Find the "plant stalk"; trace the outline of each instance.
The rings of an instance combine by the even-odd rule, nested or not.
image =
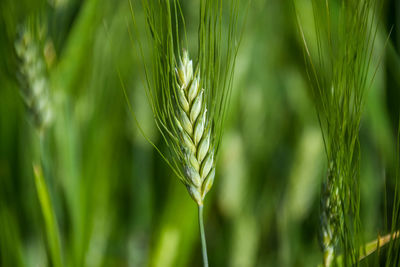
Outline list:
[[[204,228],[203,217],[203,205],[199,205],[198,208],[198,215],[200,231],[202,248],[203,264],[204,267],[208,267],[208,258],[207,253],[206,240]]]

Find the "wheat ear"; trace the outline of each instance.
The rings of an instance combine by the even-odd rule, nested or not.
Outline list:
[[[146,91],[154,116],[156,124],[171,154],[171,160],[164,156],[154,143],[146,137],[137,121],[140,131],[159,153],[186,187],[190,195],[197,204],[199,213],[199,222],[204,266],[208,266],[203,217],[203,204],[206,195],[212,187],[215,176],[215,160],[217,156],[222,135],[225,117],[231,93],[234,70],[238,46],[241,38],[237,38],[239,3],[235,0],[226,5],[217,1],[199,0],[198,48],[195,60],[192,62],[187,51],[183,51],[178,60],[176,52],[181,50],[181,44],[188,47],[185,25],[185,18],[179,0],[165,1],[158,1],[142,0],[143,4],[152,55],[152,68],[147,68],[145,63]],[[139,40],[138,51],[144,61],[145,52]],[[131,1],[129,0],[133,24],[137,25]],[[223,23],[225,15],[228,11],[227,24]],[[128,103],[127,95],[124,88],[124,93]],[[184,34],[181,39],[180,32]]]
[[[20,91],[26,107],[36,129],[41,132],[49,125],[52,119],[52,110],[50,102],[49,87],[43,52],[40,43],[32,32],[30,31],[28,26],[22,27],[18,37],[15,42],[15,51],[18,58],[18,68],[17,77],[20,87]]]
[[[201,207],[203,203],[205,196],[212,186],[215,176],[214,153],[213,145],[211,122],[207,115],[207,107],[204,98],[204,89],[200,87],[200,74],[194,75],[192,62],[189,58],[187,51],[184,51],[179,68],[176,68],[176,78],[177,76],[176,93],[178,104],[176,110],[175,122],[179,132],[179,138],[181,145],[183,169],[186,186],[191,196],[197,203]]]
[[[51,104],[50,93],[50,89],[42,43],[40,41],[39,29],[34,17],[32,20],[28,20],[21,26],[20,31],[15,41],[14,46],[18,61],[18,68],[17,77],[19,84],[20,92],[25,104],[27,110],[27,114],[30,118],[35,129],[39,134],[39,144],[40,148],[39,157],[39,162],[33,161],[33,166],[34,180],[37,193],[44,220],[45,228],[52,266],[59,267],[63,267],[63,262],[59,229],[54,208],[44,174],[47,160],[49,156],[45,145],[46,141],[45,133],[53,118],[53,110]]]

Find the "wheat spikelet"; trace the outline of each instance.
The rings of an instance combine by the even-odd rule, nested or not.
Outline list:
[[[177,80],[176,89],[178,104],[176,110],[175,122],[179,132],[179,139],[181,143],[181,147],[183,168],[183,173],[185,177],[185,184],[192,198],[196,201],[199,206],[203,206],[203,201],[205,196],[210,189],[214,181],[215,173],[213,142],[211,132],[211,122],[207,115],[207,108],[204,99],[204,89],[200,87],[200,74],[194,74],[192,60],[190,60],[187,51],[183,51],[183,56],[181,60],[179,68],[176,68],[176,76]]]
[[[40,43],[26,24],[21,29],[18,37],[15,42],[15,51],[18,58],[18,70],[17,77],[20,87],[20,91],[23,98],[29,114],[30,115],[34,125],[40,132],[48,126],[52,119],[52,109],[50,103],[49,88],[44,58]]]

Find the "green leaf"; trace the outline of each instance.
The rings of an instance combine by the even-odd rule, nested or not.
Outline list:
[[[33,168],[37,193],[42,211],[44,219],[46,231],[48,245],[50,250],[51,258],[54,267],[61,267],[63,266],[61,254],[61,246],[60,242],[59,231],[53,207],[51,201],[48,189],[45,182],[42,169],[40,165],[34,163]]]

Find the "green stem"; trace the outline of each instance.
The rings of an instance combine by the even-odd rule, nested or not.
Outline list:
[[[204,267],[208,267],[208,262],[207,251],[205,233],[204,229],[203,216],[203,205],[199,205],[198,210],[198,214],[200,231],[202,247],[203,265]]]

